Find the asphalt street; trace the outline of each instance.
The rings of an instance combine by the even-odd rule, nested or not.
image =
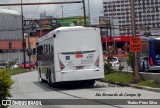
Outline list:
[[[9,107],[12,108],[76,108],[104,108],[159,108],[160,106],[158,105],[124,105],[120,103],[119,104],[121,105],[107,104],[107,105],[104,103],[96,101],[89,99],[110,99],[108,100],[113,99],[111,103],[113,102],[113,103],[117,101],[121,102],[121,100],[126,99],[126,100],[133,99],[158,99],[160,102],[160,93],[149,91],[137,89],[129,87],[124,87],[110,84],[98,81],[97,80],[94,86],[95,87],[71,86],[67,85],[67,84],[59,86],[58,88],[52,88],[48,87],[46,83],[40,83],[38,80],[38,73],[37,71],[33,71],[31,72],[15,75],[11,78],[14,80],[14,83],[11,90],[12,98],[10,99],[61,99],[62,103],[63,103],[63,99],[79,99],[86,100],[86,102],[90,101],[92,103],[89,105],[78,105],[81,103],[77,103],[77,105],[67,105],[53,105],[33,106],[21,106],[13,105]]]

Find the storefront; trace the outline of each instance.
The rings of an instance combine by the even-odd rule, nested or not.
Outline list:
[[[104,52],[106,50],[106,46],[108,50],[109,49],[111,48],[115,49],[115,54],[118,55],[124,54],[129,52],[129,47],[130,39],[133,37],[129,36],[119,36],[109,37],[103,36],[102,39],[103,46],[103,50]],[[107,45],[106,43],[107,41]]]

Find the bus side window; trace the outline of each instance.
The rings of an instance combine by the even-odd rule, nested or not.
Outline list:
[[[51,54],[52,56],[53,55],[52,57],[51,55],[51,59],[53,62],[54,60],[53,61],[54,53],[53,46],[51,44]]]
[[[55,54],[53,52],[53,46],[51,46],[51,53]]]
[[[48,46],[48,51],[50,55],[50,43]]]
[[[48,54],[48,45],[46,45],[46,54]]]
[[[46,50],[46,45],[44,43],[44,47],[42,48],[44,48],[43,53],[44,55]]]
[[[42,54],[43,50],[43,46],[41,45],[37,47],[37,54],[40,55]]]

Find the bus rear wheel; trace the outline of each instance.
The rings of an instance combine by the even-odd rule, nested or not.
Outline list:
[[[48,77],[48,86],[51,87],[52,87],[52,83],[51,74],[49,72]]]
[[[88,80],[83,82],[85,86],[94,86],[95,82],[95,80]]]

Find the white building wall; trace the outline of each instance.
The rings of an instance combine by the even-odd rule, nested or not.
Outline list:
[[[141,27],[148,26],[151,28],[160,28],[160,0],[135,0],[135,7],[136,17],[137,31],[137,35],[139,32]],[[128,35],[128,28],[129,30],[129,34],[131,34],[131,15],[130,0],[103,0],[104,14],[104,16],[113,17],[119,19],[119,23],[120,33],[122,35]]]

